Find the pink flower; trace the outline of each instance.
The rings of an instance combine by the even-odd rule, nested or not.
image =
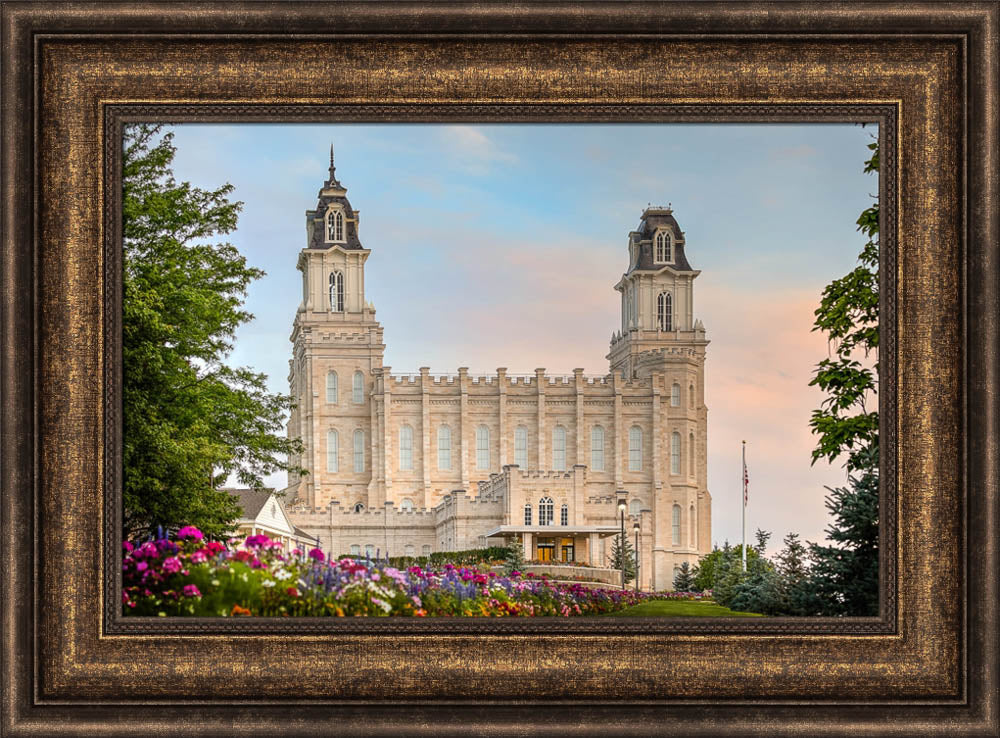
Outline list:
[[[196,540],[202,540],[204,536],[200,530],[193,526],[185,526],[180,529],[177,534],[178,538],[183,540],[188,538]]]
[[[193,597],[200,597],[201,593],[195,584],[188,584],[183,587],[183,592],[184,596]]]
[[[168,573],[176,573],[180,571],[182,567],[180,560],[176,557],[169,557],[163,561],[163,570]]]
[[[203,550],[206,550],[209,555],[213,555],[222,552],[225,548],[224,544],[217,541],[208,541],[205,545]]]
[[[123,546],[123,550],[127,553],[131,553],[134,549],[134,548],[131,543],[127,541],[123,541],[122,546]]]
[[[204,549],[200,549],[191,554],[191,563],[202,563],[206,561],[207,557]]]
[[[144,561],[139,561],[136,565],[136,569],[140,572],[144,571],[148,568],[148,564]]]
[[[267,535],[261,534],[256,535],[248,536],[245,541],[245,546],[249,548],[256,548],[266,546],[272,541]]]
[[[308,554],[309,558],[313,559],[319,562],[325,561],[325,556],[322,551],[318,548],[312,548]]]
[[[159,552],[158,548],[154,543],[150,542],[145,542],[139,549],[136,553],[140,555],[148,557],[151,556],[157,556]]]

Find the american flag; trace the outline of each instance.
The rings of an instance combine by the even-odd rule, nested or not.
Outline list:
[[[748,488],[749,480],[747,467],[746,462],[744,457],[743,464],[743,489],[744,493],[743,497],[744,505],[745,507],[748,503]]]

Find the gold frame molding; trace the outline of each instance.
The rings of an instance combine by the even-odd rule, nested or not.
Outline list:
[[[2,735],[158,733],[250,735],[588,733],[731,735],[846,733],[996,735],[998,728],[997,368],[998,278],[997,172],[998,4],[530,2],[514,5],[378,2],[336,3],[2,4],[3,306],[0,573]],[[113,598],[119,559],[113,533],[119,480],[117,205],[118,133],[126,120],[308,120],[878,120],[883,144],[883,340],[882,599],[879,618],[707,624],[674,621],[476,622],[155,621],[118,618]]]

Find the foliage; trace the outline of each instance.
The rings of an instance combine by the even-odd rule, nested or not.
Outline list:
[[[509,575],[523,570],[526,563],[523,552],[523,543],[515,538],[506,549],[505,558],[504,571]]]
[[[414,556],[393,556],[383,560],[391,566],[404,568],[415,565],[423,567],[430,566],[434,567],[450,563],[457,566],[472,566],[480,564],[496,564],[506,561],[510,551],[508,547],[493,546],[493,547],[471,549],[456,551],[450,551],[434,552],[428,555]],[[382,561],[381,552],[376,549],[375,560]],[[346,554],[342,554],[340,558],[354,558]]]
[[[858,229],[868,238],[858,258],[858,266],[842,278],[836,279],[824,289],[819,307],[815,311],[814,330],[821,330],[827,335],[833,355],[819,362],[810,385],[819,387],[827,396],[811,416],[810,427],[820,439],[812,454],[813,463],[824,458],[831,462],[846,452],[848,472],[859,470],[867,455],[866,450],[878,447],[878,410],[868,408],[869,395],[877,393],[879,331],[878,327],[879,273],[879,205],[877,200],[857,220]],[[878,141],[868,144],[872,154],[863,167],[866,173],[877,172],[879,165]],[[867,367],[858,359],[859,353],[866,357],[875,354],[874,366]]]
[[[638,593],[631,589],[587,587],[581,584],[557,584],[544,577],[514,575],[502,577],[495,572],[446,564],[438,570],[413,566],[403,570],[381,563],[351,559],[327,560],[321,550],[283,552],[281,544],[263,535],[248,536],[245,540],[206,541],[198,529],[186,525],[173,537],[150,540],[140,544],[124,541],[122,606],[125,614],[153,616],[185,615],[206,616],[373,616],[510,617],[595,615],[609,613],[659,599],[687,599],[668,593]]]
[[[634,549],[627,537],[623,538],[620,532],[613,540],[611,554],[611,568],[621,571],[624,563],[625,578],[626,582],[632,580],[636,577],[636,562]]]
[[[283,434],[284,413],[292,405],[289,397],[267,393],[264,375],[225,364],[238,327],[253,318],[243,307],[248,285],[264,273],[249,266],[232,244],[210,242],[235,230],[241,203],[227,199],[234,189],[229,183],[209,192],[174,180],[171,165],[175,153],[170,132],[161,136],[161,127],[142,124],[126,128],[123,170],[123,355],[124,523],[126,536],[140,536],[161,526],[175,529],[183,522],[195,524],[214,536],[226,533],[240,512],[231,495],[216,488],[233,472],[242,484],[260,489],[265,475],[288,467],[282,459],[302,448]]]
[[[675,575],[673,583],[674,590],[678,592],[692,592],[694,584],[694,574],[688,562],[681,562],[678,573]]]
[[[863,460],[863,473],[849,477],[850,488],[830,489],[825,503],[833,519],[826,532],[833,545],[827,546],[810,544],[811,569],[810,586],[818,599],[817,614],[864,616],[878,614],[878,510],[879,490],[877,468],[877,449],[868,449],[869,458]]]
[[[732,579],[735,574],[742,569],[742,544],[731,547],[727,540],[722,548],[715,547],[712,552],[703,557],[693,571],[693,591],[716,590],[727,576]],[[756,561],[760,556],[757,549],[751,545],[747,547],[747,564],[748,570],[752,570],[757,565]],[[735,562],[736,572],[732,570]]]

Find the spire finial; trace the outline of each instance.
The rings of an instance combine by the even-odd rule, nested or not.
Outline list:
[[[331,141],[330,150],[330,164],[331,170],[334,166],[334,146],[332,142]]]
[[[330,154],[329,177],[327,182],[327,186],[340,186],[335,175],[334,152],[334,146],[331,141],[330,150]]]

